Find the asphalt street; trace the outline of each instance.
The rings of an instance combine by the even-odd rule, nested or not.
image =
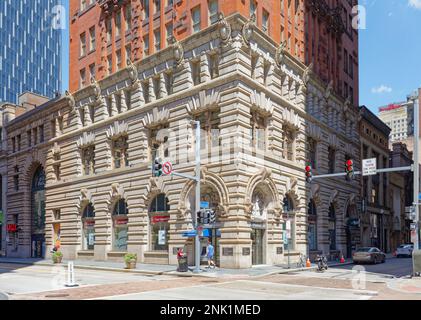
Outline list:
[[[374,265],[368,264],[359,265],[365,268],[366,272],[383,274],[393,276],[398,278],[408,276],[412,274],[412,258],[398,258],[394,257],[392,258],[388,258],[384,264],[378,264]],[[356,265],[346,265],[338,267],[338,269],[343,269],[352,270]]]

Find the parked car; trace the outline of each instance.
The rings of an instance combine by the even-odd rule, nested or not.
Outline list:
[[[397,258],[404,257],[411,257],[414,249],[414,245],[412,244],[403,244],[398,247],[396,251],[396,256]]]
[[[363,247],[358,249],[354,252],[352,256],[354,265],[355,264],[364,263],[371,263],[375,264],[380,263],[384,263],[386,259],[386,255],[382,251],[375,247]]]

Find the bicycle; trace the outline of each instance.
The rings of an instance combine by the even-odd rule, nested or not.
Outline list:
[[[304,268],[306,265],[306,256],[300,253],[299,260],[297,263],[297,268]]]

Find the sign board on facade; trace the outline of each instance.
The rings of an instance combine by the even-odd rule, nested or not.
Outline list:
[[[2,225],[3,221],[3,212],[4,211],[0,210],[0,225]]]
[[[161,245],[165,245],[166,243],[166,230],[159,230],[158,235],[158,244]]]
[[[363,163],[362,168],[363,166],[363,176],[377,175],[377,159],[375,158],[371,158],[373,159],[364,159],[362,163]]]
[[[153,216],[152,218],[152,222],[153,224],[161,222],[168,222],[170,218],[170,216]]]
[[[201,209],[209,209],[209,202],[203,201],[201,201],[200,204]]]
[[[17,225],[15,224],[8,224],[7,227],[7,231],[10,232],[16,232],[17,230]]]

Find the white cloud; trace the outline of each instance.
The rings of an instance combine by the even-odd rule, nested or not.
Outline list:
[[[417,9],[421,9],[421,0],[409,0],[409,6],[413,7]]]
[[[371,92],[375,94],[379,94],[388,93],[392,92],[392,88],[385,85],[382,85],[376,88],[372,88]]]

